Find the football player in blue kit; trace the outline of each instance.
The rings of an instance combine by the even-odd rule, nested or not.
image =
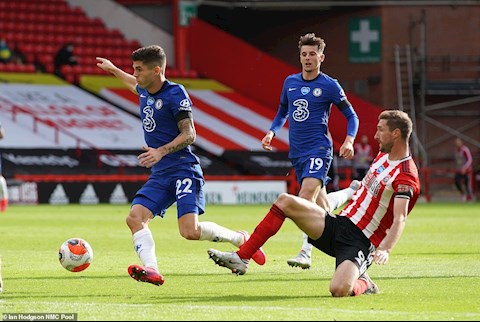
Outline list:
[[[143,151],[138,157],[139,164],[151,169],[151,174],[146,182],[135,195],[126,222],[131,231],[134,247],[143,265],[129,265],[128,270],[131,277],[138,281],[161,285],[166,281],[159,271],[155,250],[155,243],[148,225],[155,216],[163,217],[167,209],[176,201],[179,231],[181,236],[189,240],[207,240],[215,242],[229,242],[239,248],[250,236],[244,231],[233,231],[212,222],[199,222],[198,216],[204,213],[205,203],[203,188],[204,180],[198,157],[192,152],[191,146],[197,138],[192,113],[192,102],[183,85],[168,81],[165,76],[166,56],[161,46],[153,45],[136,49],[131,56],[133,63],[133,75],[125,72],[117,67],[107,59],[97,56],[97,66],[118,78],[134,93],[139,95],[141,119],[146,145],[142,147]],[[262,266],[266,260],[264,251],[258,251],[254,260]]]
[[[333,158],[333,145],[329,134],[328,123],[332,104],[336,105],[348,122],[346,136],[342,145],[339,150],[339,156],[348,159],[352,159],[354,152],[353,144],[359,127],[359,120],[357,115],[338,81],[321,71],[320,67],[325,58],[324,50],[326,45],[322,38],[316,37],[314,33],[308,33],[300,37],[298,45],[302,72],[286,76],[281,94],[279,108],[270,128],[262,140],[262,147],[268,151],[272,150],[271,142],[277,131],[289,120],[289,157],[295,170],[300,187],[299,197],[315,202],[320,206],[328,211],[332,211],[338,207],[338,202],[327,196],[326,186],[330,179],[327,174]],[[287,260],[288,264],[293,267],[310,268],[312,245],[308,243],[307,236],[303,234],[304,238],[300,253],[294,258]],[[352,194],[358,187],[358,181],[353,181],[348,191]],[[352,197],[348,195],[347,200]]]

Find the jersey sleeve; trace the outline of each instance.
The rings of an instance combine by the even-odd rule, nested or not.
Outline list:
[[[337,80],[334,79],[331,86],[332,94],[332,101],[338,108],[342,114],[343,114],[347,121],[347,135],[355,138],[358,132],[359,124],[359,118],[350,102],[349,102],[343,89]]]
[[[275,117],[272,122],[270,129],[274,134],[281,128],[282,128],[288,118],[288,100],[286,88],[286,79],[285,81],[282,90],[280,98],[280,101],[277,113]]]
[[[351,106],[351,105],[348,101],[347,97],[343,89],[339,83],[336,79],[333,79],[330,90],[332,91],[331,95],[332,99],[332,101],[335,105],[341,109],[341,106],[346,105],[341,103],[344,102]]]
[[[176,89],[172,93],[172,100],[173,104],[171,106],[173,114],[176,116],[180,113],[183,114],[188,113],[192,113],[192,103],[190,98],[187,92],[183,86],[182,85],[178,85]]]
[[[413,173],[407,172],[401,172],[394,181],[392,186],[393,186],[395,198],[402,198],[410,200],[417,194],[419,193],[418,179]]]

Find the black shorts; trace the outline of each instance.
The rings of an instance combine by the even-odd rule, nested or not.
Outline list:
[[[355,224],[351,220],[344,216],[332,216],[327,214],[325,220],[325,227],[322,236],[316,240],[308,239],[308,242],[323,252],[331,256],[336,258],[336,267],[345,260],[351,260],[358,268],[361,276],[371,264],[373,259],[373,253],[376,249],[371,242]]]

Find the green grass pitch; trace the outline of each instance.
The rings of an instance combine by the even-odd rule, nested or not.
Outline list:
[[[288,267],[285,260],[297,254],[301,244],[301,234],[291,221],[286,221],[281,231],[263,246],[268,257],[266,266],[258,266],[252,261],[247,275],[237,276],[216,265],[208,258],[207,249],[211,247],[223,250],[235,250],[230,244],[183,240],[178,233],[175,207],[169,209],[165,219],[155,218],[150,225],[155,240],[160,269],[167,281],[160,287],[134,281],[127,274],[128,265],[139,262],[133,249],[130,233],[125,223],[129,205],[10,206],[7,213],[0,214],[0,250],[4,290],[0,297],[0,313],[78,313],[78,320],[251,320],[480,320],[480,203],[433,203],[417,205],[408,219],[405,231],[386,266],[372,265],[369,271],[381,290],[381,294],[346,298],[331,298],[329,291],[329,282],[334,270],[334,259],[315,249],[313,253],[313,267],[309,270]],[[268,211],[269,205],[247,206],[210,206],[200,220],[212,221],[233,229],[252,230]],[[57,252],[61,243],[72,236],[86,239],[93,246],[94,256],[92,264],[87,270],[77,273],[68,272],[59,264]]]

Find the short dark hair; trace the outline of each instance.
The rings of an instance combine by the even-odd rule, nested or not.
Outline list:
[[[310,46],[317,46],[318,50],[321,52],[323,52],[326,46],[325,40],[319,37],[316,37],[314,33],[308,33],[302,36],[301,36],[298,44],[299,52],[301,49],[301,47],[306,45]]]
[[[385,110],[379,114],[378,120],[382,120],[383,119],[387,121],[387,125],[391,131],[398,128],[401,132],[402,138],[408,141],[412,132],[413,124],[408,114],[402,111],[398,110]]]
[[[132,52],[131,57],[132,61],[141,61],[150,68],[154,68],[156,66],[160,66],[162,69],[165,68],[166,62],[166,55],[162,47],[155,45],[149,45],[151,46],[142,47]]]

